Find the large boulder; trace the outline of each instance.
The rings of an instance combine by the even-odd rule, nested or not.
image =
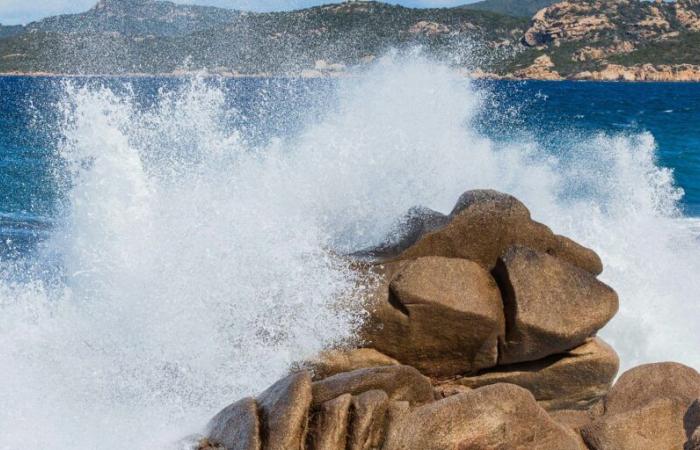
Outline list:
[[[618,310],[618,297],[611,288],[599,281],[590,273],[551,255],[521,246],[512,246],[503,254],[494,272],[502,291],[507,332],[500,348],[499,364],[507,364],[536,360],[569,350],[583,343],[607,323]]]
[[[605,413],[591,424],[581,429],[581,435],[592,450],[605,450],[635,448],[682,450],[689,445],[694,431],[700,424],[700,408],[696,402],[700,394],[700,374],[692,368],[673,363],[644,364],[623,374],[605,398]]]
[[[557,256],[585,270],[597,275],[602,272],[602,264],[599,257],[591,250],[577,244],[569,239],[556,235],[546,226],[532,220],[528,209],[515,197],[492,190],[473,190],[463,194],[446,220],[435,214],[426,214],[421,226],[414,225],[409,236],[416,241],[410,244],[405,240],[396,248],[397,254],[394,259],[411,259],[427,256],[439,256],[468,259],[476,262],[489,271],[494,268],[498,259],[509,246],[522,245]],[[427,230],[420,236],[415,230]],[[384,249],[384,255],[391,255],[388,250]]]
[[[504,384],[497,384],[477,389],[471,392],[457,395],[415,409],[401,416],[390,429],[383,450],[444,450],[449,449],[472,450],[498,449],[547,450],[583,450],[574,433],[550,418],[528,391],[514,385]]]
[[[582,345],[562,355],[557,355],[533,362],[518,364],[495,369],[476,376],[460,378],[456,383],[473,388],[499,383],[509,383],[518,385],[530,391],[538,402],[547,410],[568,409],[584,409],[596,402],[607,393],[619,368],[619,359],[613,349],[599,338],[592,338]]]
[[[306,370],[291,375],[277,382],[256,398],[260,413],[261,421],[262,449],[267,450],[304,450],[307,430],[308,415],[312,399],[312,384],[310,375]]]
[[[260,427],[257,409],[257,404],[254,398],[245,398],[225,408],[212,419],[207,426],[206,434],[212,448],[216,448],[218,444],[222,445],[228,450],[261,450],[260,431]]]
[[[397,366],[390,366],[367,368],[339,374],[330,377],[313,383],[313,405],[317,406],[341,395],[348,393],[354,395],[358,395],[371,390],[380,390],[386,392],[390,400],[407,401],[412,405],[424,404],[434,399],[433,389],[430,380],[413,367],[402,365]]]
[[[504,333],[503,307],[498,287],[490,274],[477,264],[468,260],[439,257],[424,257],[411,261],[394,264],[387,268],[388,284],[383,285],[371,306],[371,316],[363,330],[362,336],[368,345],[401,362],[416,367],[423,373],[434,376],[449,376],[472,372],[496,365],[498,356],[498,340]]]
[[[347,443],[348,425],[350,409],[353,397],[349,394],[345,394],[323,403],[315,414],[311,424],[311,430],[309,442],[310,450],[330,450],[345,449]]]

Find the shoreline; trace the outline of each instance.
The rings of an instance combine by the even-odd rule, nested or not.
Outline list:
[[[329,79],[350,78],[355,75],[346,72],[323,74],[281,74],[265,73],[249,74],[215,73],[186,72],[178,73],[123,73],[83,74],[40,72],[0,72],[0,78],[70,78],[74,79],[107,78],[117,79],[122,78],[169,78],[173,79],[194,77],[236,79]],[[555,79],[549,78],[503,76],[492,74],[482,74],[462,74],[466,78],[471,78],[475,80],[521,82],[546,82],[605,83],[629,83],[650,84],[654,83],[667,84],[675,83],[684,84],[691,84],[700,83],[700,80],[669,79],[659,80],[634,80],[621,78],[617,79],[589,79],[572,77]]]

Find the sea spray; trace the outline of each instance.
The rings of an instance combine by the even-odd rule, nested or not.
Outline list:
[[[196,431],[221,407],[243,395],[255,394],[282,375],[290,365],[333,343],[350,339],[363,311],[352,303],[357,277],[345,264],[342,255],[381,242],[410,207],[420,204],[446,213],[464,189],[491,188],[514,194],[529,206],[535,218],[599,251],[606,266],[603,278],[620,292],[621,312],[604,333],[620,353],[625,367],[648,361],[674,359],[700,368],[697,325],[700,259],[697,240],[676,208],[681,192],[674,187],[672,173],[656,165],[652,135],[567,135],[554,153],[543,149],[536,137],[494,141],[478,131],[479,114],[494,95],[442,66],[422,59],[388,57],[354,77],[338,81],[320,119],[315,111],[302,128],[264,140],[247,140],[246,131],[231,125],[243,111],[228,108],[224,85],[198,78],[177,89],[161,92],[153,105],[143,107],[129,90],[67,86],[57,169],[65,179],[65,207],[52,235],[33,255],[31,276],[12,273],[17,262],[6,262],[0,287],[0,363],[4,372],[0,395],[0,448],[154,448]],[[266,127],[264,115],[255,126]]]

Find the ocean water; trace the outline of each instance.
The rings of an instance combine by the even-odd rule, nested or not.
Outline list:
[[[466,189],[493,188],[516,195],[530,207],[534,218],[598,251],[606,266],[602,278],[620,293],[621,311],[601,334],[619,351],[624,368],[651,361],[676,360],[700,369],[700,327],[700,244],[696,219],[700,211],[700,85],[639,84],[472,82],[431,61],[389,57],[351,78],[338,80],[235,79],[92,79],[0,78],[0,405],[0,449],[125,449],[178,448],[177,439],[198,431],[215,412],[238,397],[258,393],[295,363],[329,345],[350,339],[363,316],[355,276],[341,255],[375,244],[396,230],[396,220],[415,204],[447,212]]]

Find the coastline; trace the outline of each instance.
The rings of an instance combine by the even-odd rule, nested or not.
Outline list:
[[[350,78],[355,74],[348,72],[316,73],[252,73],[248,74],[227,72],[221,73],[215,73],[196,71],[189,72],[183,71],[181,72],[147,73],[140,72],[120,73],[87,73],[83,74],[48,72],[0,72],[0,78],[71,78],[75,79],[90,78],[173,78],[171,79],[199,76],[206,78],[244,79],[327,79]],[[593,77],[580,74],[567,77],[545,75],[541,76],[516,76],[512,74],[502,75],[484,72],[472,72],[458,71],[466,78],[471,78],[476,80],[525,82],[529,81],[550,82],[592,82],[615,83],[681,83],[685,84],[700,83],[700,77],[693,79],[668,77],[656,79],[642,79],[621,75],[616,77],[604,76]]]

